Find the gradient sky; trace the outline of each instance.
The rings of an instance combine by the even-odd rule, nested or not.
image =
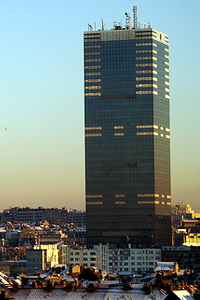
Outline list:
[[[125,24],[125,12],[128,11],[132,17],[132,5],[138,5],[138,20],[141,24],[151,22],[152,27],[165,33],[170,36],[171,94],[171,159],[172,181],[172,203],[183,202],[191,204],[194,209],[200,209],[199,201],[200,189],[200,160],[199,156],[200,142],[200,57],[200,23],[199,19],[200,5],[200,0],[135,0],[131,1],[111,0],[107,1],[85,0],[76,0],[72,1],[62,0],[0,0],[0,114],[1,134],[0,153],[1,157],[0,172],[0,210],[11,206],[52,207],[62,207],[84,209],[84,154],[83,131],[83,31],[87,31],[88,22],[99,29],[103,17],[106,29],[112,29],[114,22]]]

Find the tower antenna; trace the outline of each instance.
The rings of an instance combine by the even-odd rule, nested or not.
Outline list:
[[[103,17],[101,21],[102,25],[102,31],[104,31],[104,22]]]
[[[126,29],[130,29],[130,21],[131,17],[130,17],[128,12],[125,12],[126,20]]]
[[[138,28],[138,24],[136,23],[138,23],[137,12],[137,6],[133,6],[133,15],[134,25],[134,29],[137,29]]]

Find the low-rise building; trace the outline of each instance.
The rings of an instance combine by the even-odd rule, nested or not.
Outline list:
[[[124,249],[109,249],[108,254],[108,258],[107,271],[110,273],[114,273],[120,271],[130,271],[135,272],[148,271],[153,270],[155,266],[157,261],[161,260],[161,250],[152,248],[150,249],[145,249],[131,248],[131,246],[129,243],[128,248]]]
[[[28,275],[32,275],[36,272],[40,272],[53,267],[59,264],[59,244],[50,244],[46,245],[35,245],[33,249],[27,251],[27,273]]]
[[[161,260],[161,249],[140,249],[132,248],[130,244],[124,249],[112,249],[111,245],[107,244],[106,245],[98,244],[100,245],[95,245],[93,249],[80,248],[67,248],[67,264],[79,264],[85,267],[95,267],[98,269],[105,270],[111,273],[127,271],[137,272],[144,271],[149,271],[154,269],[156,262]]]
[[[163,248],[162,246],[162,260],[165,261],[176,261],[181,269],[189,269],[194,270],[198,272],[200,271],[200,247],[178,246],[167,246],[169,247],[164,246]]]

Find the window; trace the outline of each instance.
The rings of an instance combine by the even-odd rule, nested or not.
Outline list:
[[[136,128],[153,128],[158,129],[158,126],[156,125],[137,125]]]
[[[101,93],[85,93],[85,96],[101,96]]]
[[[157,71],[155,70],[140,70],[135,72],[137,73],[135,74],[148,74],[152,73],[157,75]],[[166,76],[167,76],[167,75],[166,74]]]
[[[141,94],[139,95],[146,94],[151,94],[158,95],[158,92],[156,91],[136,91],[136,94]]]
[[[92,89],[90,90],[97,89],[101,89],[101,86],[85,86],[85,89]]]
[[[124,136],[124,133],[114,133],[114,136]]]
[[[88,45],[90,46],[86,46],[83,48],[87,49],[100,48],[102,46],[98,45]]]
[[[96,261],[96,258],[93,257],[89,260],[93,261]]]
[[[158,136],[158,133],[156,132],[137,132],[136,135],[153,135]]]
[[[85,127],[85,130],[102,130],[102,127]]]
[[[152,66],[156,68],[157,68],[157,64],[153,63],[143,63],[141,64],[136,64],[136,67],[147,67]]]
[[[155,84],[136,84],[136,88],[138,88],[145,87],[143,88],[147,87],[150,87],[157,88],[157,85]]]
[[[92,83],[101,82],[101,79],[87,79],[86,78],[85,83]]]
[[[97,76],[101,75],[101,72],[95,72],[91,73],[85,73],[85,76]]]
[[[86,205],[101,205],[104,203],[102,201],[88,202],[87,200]]]
[[[153,57],[136,57],[136,60],[153,60],[157,61],[157,58],[152,56]]]
[[[102,67],[99,65],[95,65],[97,66],[85,66],[85,69],[100,69]]]
[[[144,81],[149,80],[157,81],[159,80],[155,77],[136,77],[136,81],[137,81],[146,80]]]
[[[102,136],[102,133],[93,133],[89,134],[85,134],[86,137],[97,137]]]
[[[115,201],[116,206],[117,205],[120,205],[125,204],[125,201]]]
[[[157,47],[157,44],[153,43],[136,43],[136,46],[152,46]]]
[[[85,52],[84,54],[85,56],[90,55],[100,55],[100,52]]]
[[[137,50],[134,52],[139,53],[153,53],[157,54],[157,51],[153,49],[148,49],[150,50]]]

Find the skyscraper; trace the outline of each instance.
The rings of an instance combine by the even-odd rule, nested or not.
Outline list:
[[[101,30],[84,32],[85,120],[86,199],[87,225],[87,239],[88,245],[103,243],[110,243],[122,246],[130,243],[138,247],[151,247],[171,244],[171,208],[170,167],[170,137],[169,114],[169,64],[168,35],[149,27],[145,28],[138,28],[136,20],[132,29],[130,26],[129,21],[127,17],[125,29],[117,25],[111,30],[104,30],[103,25]]]

